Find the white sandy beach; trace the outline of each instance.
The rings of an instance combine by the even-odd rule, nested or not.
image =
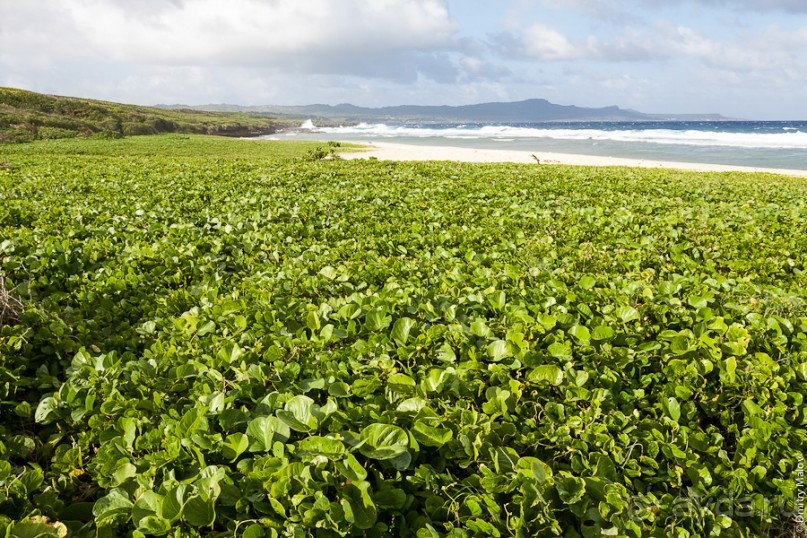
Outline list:
[[[381,142],[368,143],[361,141],[356,143],[368,146],[368,150],[342,153],[341,157],[345,159],[366,159],[372,157],[382,160],[411,161],[435,161],[532,163],[536,165],[536,157],[542,165],[560,164],[584,166],[613,166],[655,168],[665,168],[696,171],[719,171],[765,172],[795,176],[807,177],[807,170],[799,170],[777,169],[711,164],[642,160],[599,156],[571,154],[490,149],[480,149],[444,146],[431,146]]]

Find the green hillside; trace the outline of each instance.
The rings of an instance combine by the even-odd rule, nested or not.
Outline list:
[[[166,133],[189,133],[231,136],[250,136],[273,133],[288,122],[263,115],[240,113],[224,113],[189,110],[170,110],[85,99],[47,95],[11,88],[0,88],[0,143],[26,142],[35,140],[82,137],[94,137],[113,138],[124,136]]]

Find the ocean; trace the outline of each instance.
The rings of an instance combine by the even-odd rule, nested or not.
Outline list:
[[[308,120],[297,129],[276,134],[264,138],[367,142],[378,141],[437,146],[452,146],[482,149],[500,149],[579,154],[653,160],[807,170],[807,121],[670,121],[648,122],[558,122],[499,125],[469,123],[465,124],[362,123],[344,127],[318,127],[315,122]]]

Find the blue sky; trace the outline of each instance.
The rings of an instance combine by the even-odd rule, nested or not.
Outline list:
[[[397,104],[461,104],[542,97],[556,103],[598,107],[612,105],[653,113],[717,113],[749,119],[807,119],[807,0],[343,0],[0,0],[0,85],[64,95],[74,95],[142,104],[173,103],[301,104],[349,102],[370,107]]]

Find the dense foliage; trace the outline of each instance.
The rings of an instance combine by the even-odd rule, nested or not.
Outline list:
[[[807,439],[807,314],[805,310],[807,181],[770,175],[712,174],[612,168],[304,160],[311,147],[240,141],[225,142],[159,137],[84,145],[75,141],[21,146],[7,150],[0,174],[0,273],[25,310],[0,329],[0,526],[11,536],[265,536],[412,535],[423,536],[750,536],[797,532],[794,506]],[[287,158],[267,158],[277,147]]]
[[[87,137],[113,138],[132,135],[148,135],[162,133],[192,133],[243,136],[272,133],[282,126],[288,126],[288,120],[277,120],[264,115],[237,113],[218,113],[184,109],[180,110],[171,110],[68,97],[45,95],[18,89],[0,88],[0,143],[27,142],[35,140]]]

